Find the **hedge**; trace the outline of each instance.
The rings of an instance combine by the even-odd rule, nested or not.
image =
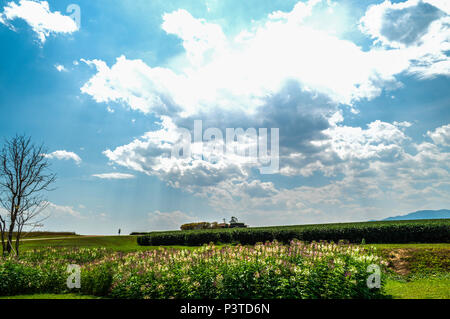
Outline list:
[[[450,243],[450,219],[438,220],[394,221],[357,223],[310,225],[267,227],[239,229],[196,230],[182,231],[160,232],[149,233],[138,237],[138,244],[144,246],[179,245],[197,246],[210,243],[239,243],[245,245],[252,245],[257,243],[275,240],[286,243],[294,239],[306,241],[332,241],[336,242],[343,240],[353,243],[361,243],[364,239],[365,243],[410,243],[414,242],[431,243]]]

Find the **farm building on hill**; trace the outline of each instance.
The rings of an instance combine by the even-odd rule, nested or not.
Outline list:
[[[228,224],[225,219],[223,219],[223,223],[219,223],[215,222],[211,223],[207,222],[201,222],[185,224],[181,225],[181,230],[193,230],[208,229],[229,228],[244,228],[248,227],[248,226],[241,222],[239,222],[237,218],[233,216]]]
[[[231,216],[231,219],[229,223],[229,228],[244,228],[248,227],[248,226],[241,222],[239,222],[237,218],[233,216],[232,218]]]

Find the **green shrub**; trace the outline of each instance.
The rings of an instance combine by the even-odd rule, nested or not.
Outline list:
[[[81,266],[91,263],[104,257],[108,254],[106,249],[96,249],[76,248],[66,249],[46,248],[44,249],[24,252],[19,259],[12,257],[0,258],[0,295],[32,294],[33,293],[63,293],[69,291],[66,284],[68,279],[67,266],[70,264],[78,264]],[[89,284],[89,275],[85,279],[87,284]],[[95,284],[99,286],[101,282]],[[89,290],[98,291],[94,289]]]
[[[380,289],[368,288],[366,282],[368,276],[367,267],[371,264],[383,265],[382,261],[370,251],[354,246],[320,243],[305,244],[300,242],[294,242],[289,245],[283,245],[276,243],[267,243],[254,246],[236,246],[217,249],[212,246],[206,246],[194,251],[172,250],[147,251],[129,254],[123,260],[129,267],[120,267],[115,274],[109,296],[116,298],[148,298],[152,299],[169,298],[217,298],[221,299],[252,298],[270,299],[275,298],[377,298],[383,296],[384,277],[382,277]],[[108,259],[104,263],[111,263]]]
[[[83,268],[81,275],[81,281],[82,283],[81,288],[81,292],[91,295],[100,296],[105,296],[109,294],[110,288],[112,284],[113,278],[113,272],[114,272],[112,263],[103,263],[98,265],[94,264],[94,265]]]
[[[50,249],[25,254],[19,259],[0,259],[0,295],[9,295],[43,293],[65,293],[69,291],[65,284],[69,274],[66,271],[68,265],[75,259],[81,262],[81,288],[70,292],[80,292],[85,294],[118,298],[184,298],[376,298],[383,295],[383,289],[369,289],[366,284],[367,266],[371,264],[383,265],[382,261],[372,251],[355,246],[320,243],[307,244],[293,240],[288,246],[276,242],[261,244],[254,246],[230,246],[219,249],[211,245],[194,250],[159,249],[125,254],[108,252],[95,249],[72,250],[62,249]],[[222,235],[219,231],[207,236]],[[243,237],[248,232],[242,232]]]

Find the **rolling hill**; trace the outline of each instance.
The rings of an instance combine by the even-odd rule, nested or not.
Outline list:
[[[423,210],[414,212],[404,215],[391,217],[384,219],[384,221],[405,220],[409,220],[430,219],[445,219],[450,218],[450,210],[446,209],[443,209],[439,210]]]

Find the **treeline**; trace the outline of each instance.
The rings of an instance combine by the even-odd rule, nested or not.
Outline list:
[[[181,225],[181,230],[196,230],[213,229],[217,229],[226,228],[222,226],[221,226],[216,222],[211,223],[209,222],[198,222],[196,223],[189,223]]]
[[[390,221],[357,223],[287,226],[252,228],[197,230],[162,232],[149,233],[137,239],[139,245],[148,246],[173,245],[184,245],[195,246],[210,243],[239,243],[244,245],[275,240],[286,243],[294,239],[305,241],[331,241],[336,242],[343,240],[353,243],[359,243],[363,242],[370,243],[450,243],[450,219],[443,220]]]

